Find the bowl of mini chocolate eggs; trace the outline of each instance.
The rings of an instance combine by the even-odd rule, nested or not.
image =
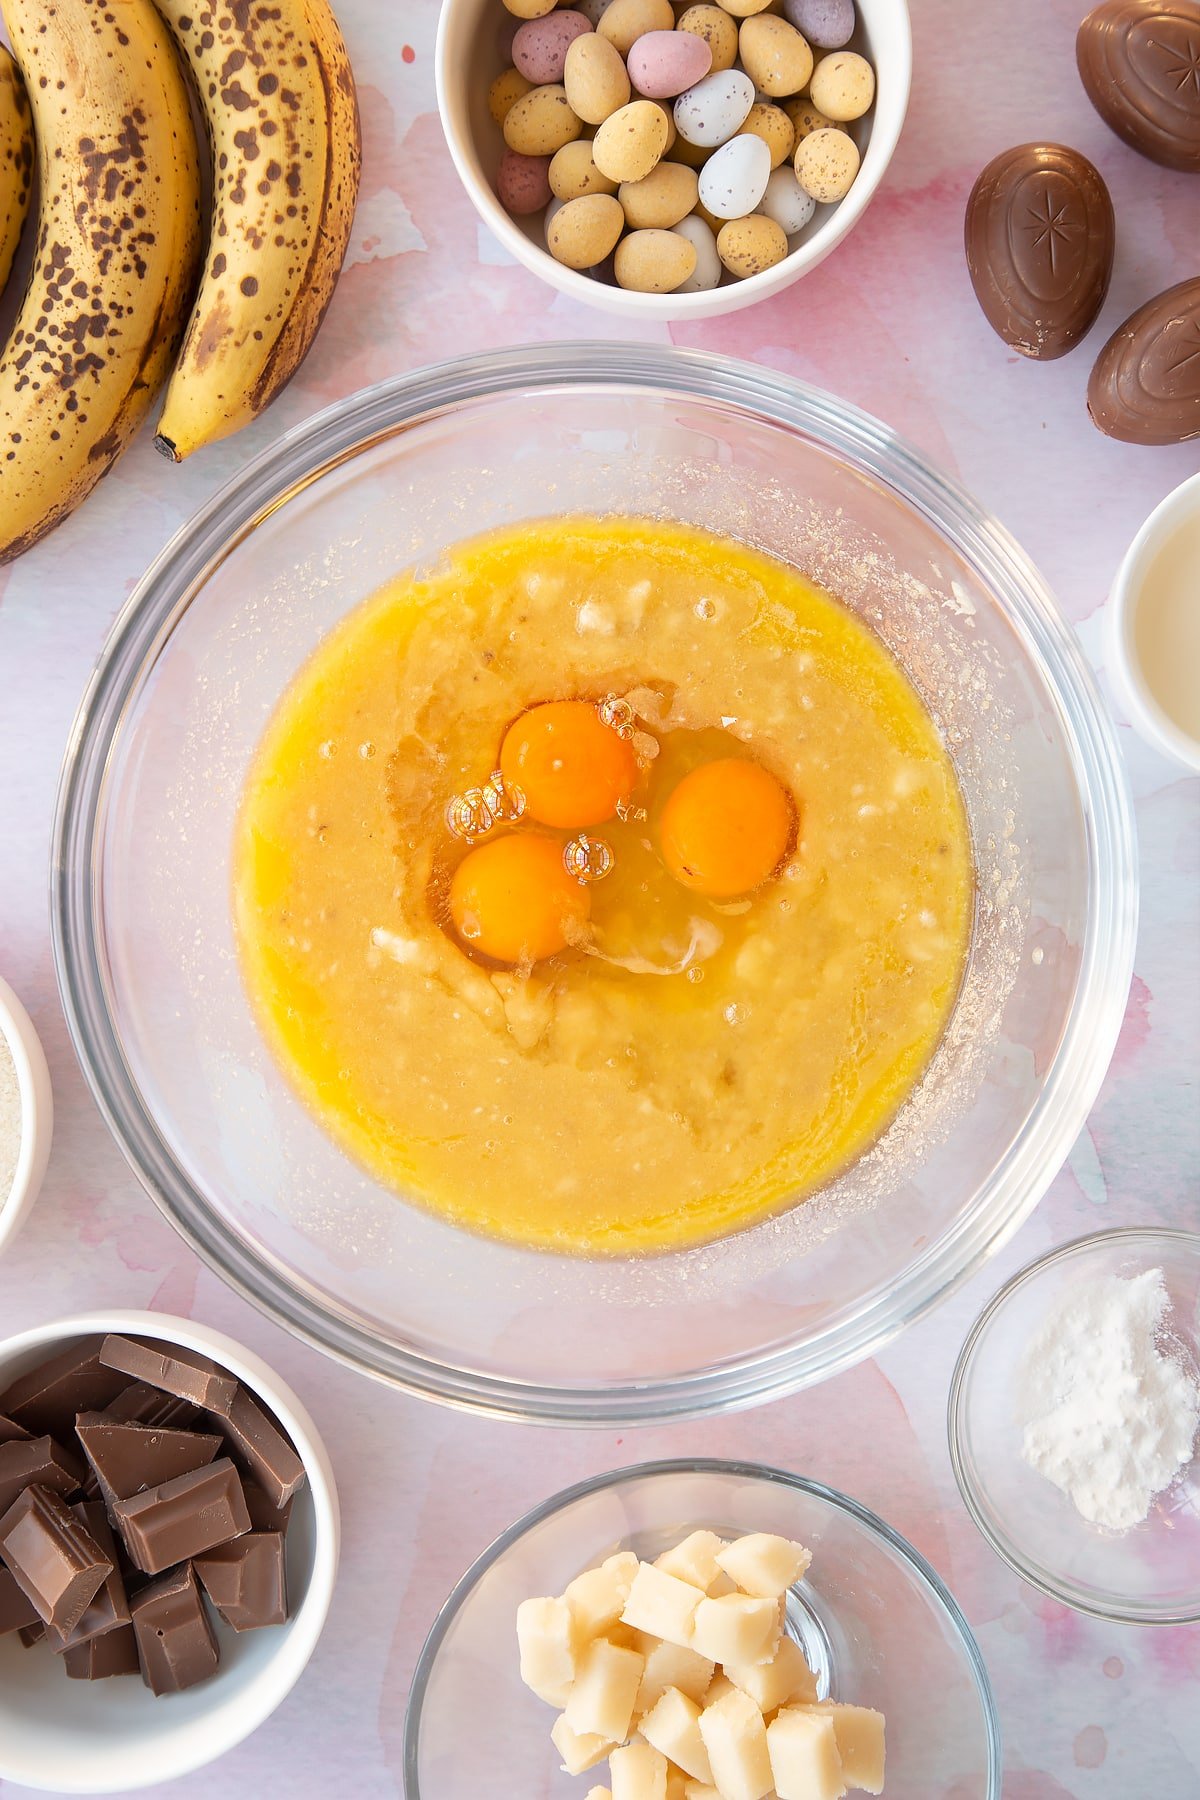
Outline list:
[[[883,178],[902,129],[911,80],[911,34],[906,0],[616,0],[444,0],[436,48],[437,98],[446,140],[460,177],[484,224],[515,259],[564,294],[615,314],[665,321],[707,317],[740,309],[781,290],[819,264],[858,222]]]

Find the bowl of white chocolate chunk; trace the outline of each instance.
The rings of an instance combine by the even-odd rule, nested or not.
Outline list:
[[[704,0],[682,7],[660,0],[445,0],[440,16],[436,58],[439,109],[446,140],[460,177],[483,222],[512,257],[563,293],[609,312],[664,321],[726,314],[778,292],[822,261],[858,222],[887,170],[903,125],[911,80],[911,35],[906,0],[744,0]]]
[[[965,1342],[950,1388],[949,1429],[952,1460],[964,1500],[984,1537],[1019,1575],[1046,1594],[1094,1617],[1125,1624],[1184,1624],[1200,1620],[1200,1234],[1180,1230],[1129,1228],[1098,1233],[1058,1248],[1019,1271],[986,1306]]]
[[[805,1478],[761,1465],[707,1460],[652,1463],[600,1476],[559,1493],[512,1526],[471,1567],[445,1603],[424,1647],[412,1685],[404,1740],[407,1800],[464,1800],[502,1785],[525,1800],[837,1800],[851,1793],[883,1794],[890,1800],[921,1800],[951,1792],[965,1800],[1000,1800],[1002,1763],[996,1710],[982,1659],[955,1601],[917,1551],[856,1501]]]

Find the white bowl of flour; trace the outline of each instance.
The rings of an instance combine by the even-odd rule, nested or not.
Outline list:
[[[1023,1269],[994,1297],[969,1334],[952,1381],[949,1408],[950,1451],[963,1498],[985,1537],[1014,1570],[1044,1592],[1086,1613],[1118,1622],[1176,1624],[1200,1620],[1200,1234],[1136,1228],[1100,1233],[1060,1248]]]
[[[53,1107],[50,1077],[42,1046],[27,1012],[8,984],[0,977],[0,1255],[11,1240],[34,1203],[46,1169],[52,1133]]]

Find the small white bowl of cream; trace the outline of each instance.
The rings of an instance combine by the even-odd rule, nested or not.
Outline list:
[[[1134,539],[1118,571],[1110,598],[1107,661],[1120,701],[1137,731],[1157,749],[1195,772],[1200,772],[1200,473],[1175,488],[1150,515]]]
[[[53,1105],[49,1072],[42,1046],[28,1013],[9,985],[0,977],[0,1254],[15,1234],[38,1196],[48,1160],[52,1131]]]

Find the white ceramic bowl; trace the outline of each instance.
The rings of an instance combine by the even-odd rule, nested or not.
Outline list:
[[[49,1072],[42,1045],[27,1011],[8,984],[0,978],[0,1038],[6,1044],[15,1068],[20,1102],[20,1144],[12,1181],[7,1195],[0,1193],[0,1254],[14,1236],[33,1205],[42,1183],[49,1156],[53,1122],[53,1102]]]
[[[1158,750],[1194,772],[1200,772],[1200,740],[1189,734],[1165,711],[1148,682],[1137,645],[1136,619],[1147,576],[1172,537],[1190,522],[1200,520],[1200,473],[1175,488],[1146,519],[1121,563],[1111,591],[1108,620],[1107,662],[1120,702],[1138,733]],[[1193,670],[1194,678],[1200,682],[1200,666]]]
[[[848,196],[834,206],[820,206],[784,261],[758,275],[700,293],[654,295],[626,291],[564,267],[544,249],[542,214],[515,220],[503,209],[495,193],[494,178],[504,146],[487,106],[488,86],[505,65],[498,30],[505,17],[501,0],[443,0],[435,51],[437,95],[444,133],[456,168],[479,215],[497,239],[521,264],[565,294],[613,314],[662,322],[705,318],[733,312],[777,293],[817,266],[854,227],[875,193],[894,153],[908,105],[912,63],[911,27],[906,0],[857,0],[858,27],[852,47],[861,46],[876,70],[877,89],[874,107],[854,132],[862,153],[862,165]]]
[[[294,1502],[287,1539],[287,1572],[291,1618],[282,1626],[238,1635],[216,1620],[222,1663],[213,1679],[181,1694],[156,1698],[136,1677],[89,1682],[69,1679],[43,1646],[25,1650],[15,1634],[0,1639],[0,1780],[64,1794],[106,1794],[130,1791],[192,1773],[229,1751],[263,1723],[288,1694],[310,1659],[325,1622],[335,1584],[340,1542],[338,1497],[330,1461],[314,1425],[294,1393],[255,1355],[224,1335],[182,1318],[145,1311],[84,1314],[33,1328],[0,1343],[0,1392],[19,1374],[84,1338],[116,1332],[159,1338],[204,1353],[220,1363],[263,1400],[290,1437],[307,1470],[308,1481]]]

